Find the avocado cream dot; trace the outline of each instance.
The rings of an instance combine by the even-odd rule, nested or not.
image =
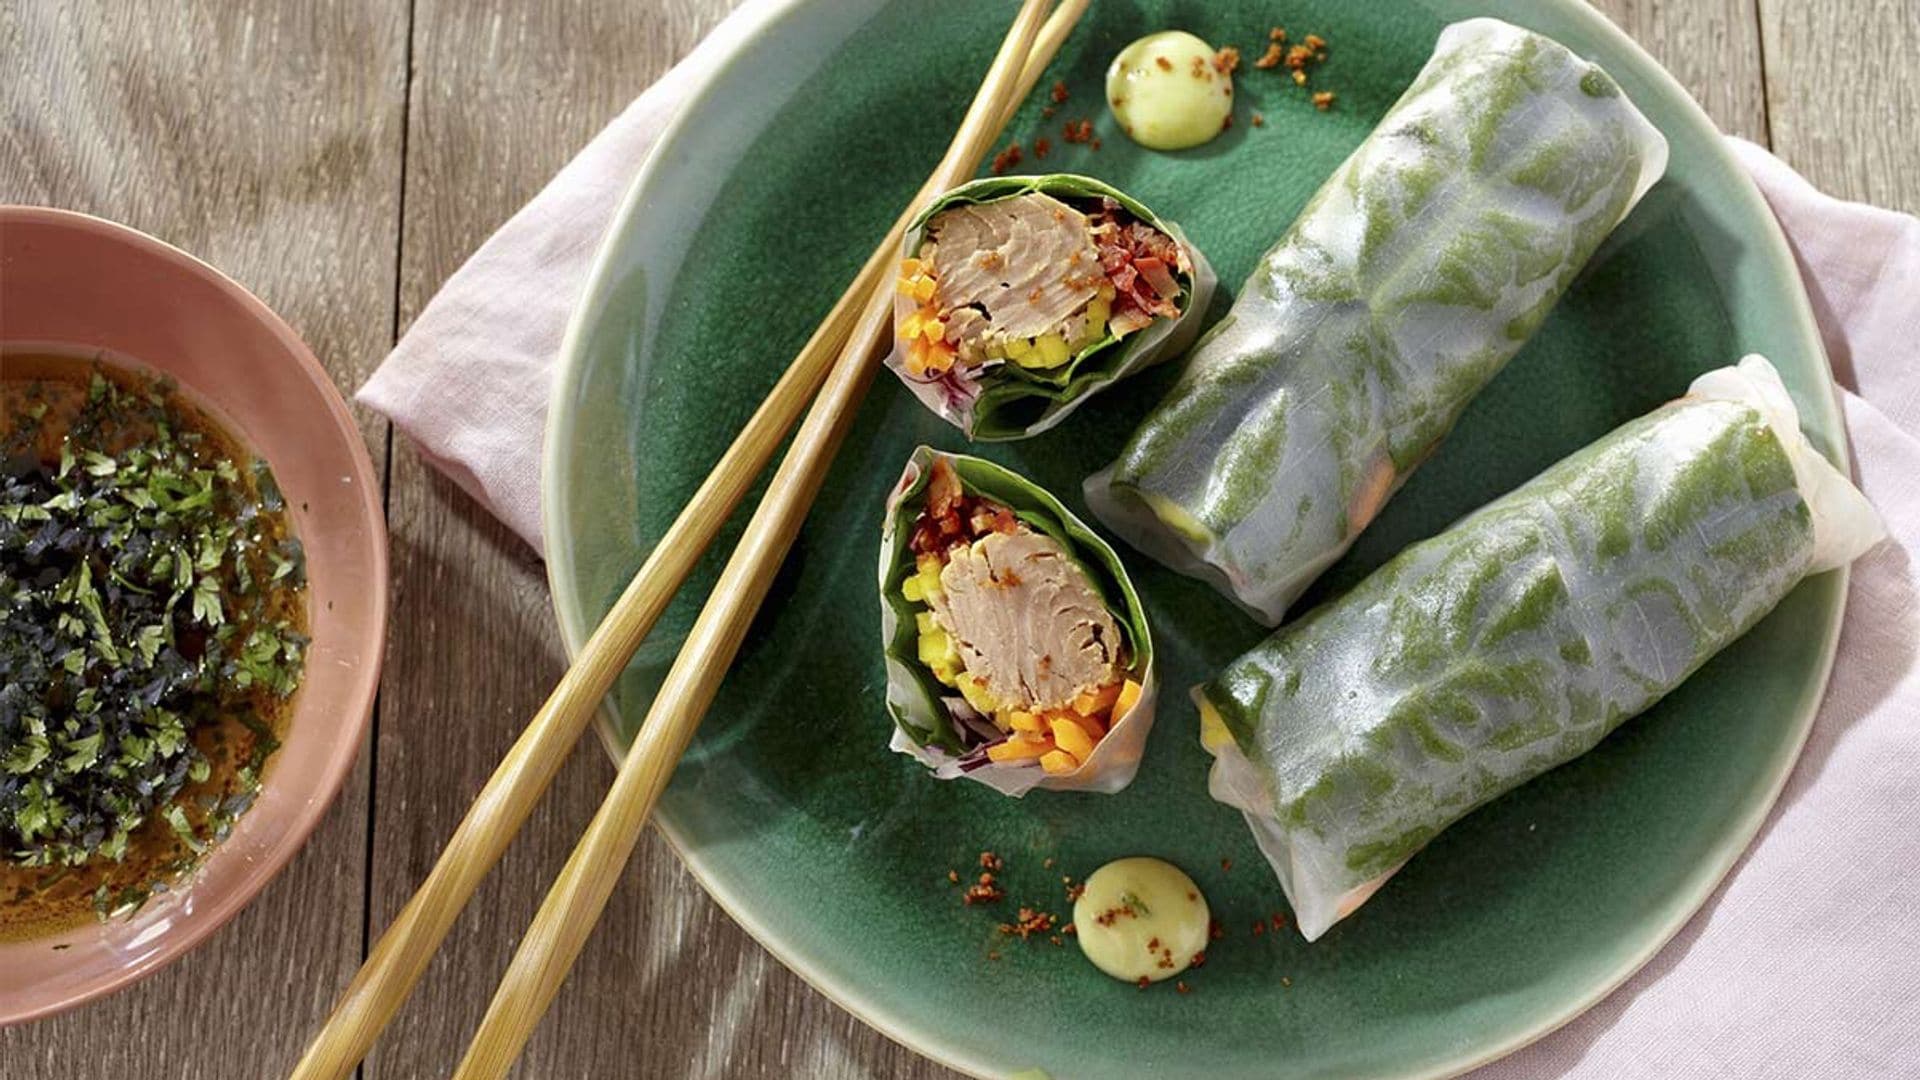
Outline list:
[[[1215,50],[1203,40],[1185,31],[1165,31],[1145,36],[1123,48],[1109,67],[1106,80],[1107,105],[1124,132],[1138,144],[1156,150],[1186,149],[1206,143],[1226,128],[1234,105],[1231,73],[1215,67]]]
[[[1209,906],[1192,879],[1177,867],[1154,857],[1129,857],[1107,863],[1087,878],[1073,911],[1076,937],[1087,958],[1104,973],[1126,982],[1157,981],[1171,978],[1186,970],[1207,946],[1210,923]]]

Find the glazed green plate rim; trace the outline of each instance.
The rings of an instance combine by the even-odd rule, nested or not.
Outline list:
[[[565,390],[578,382],[586,357],[586,344],[614,289],[619,251],[645,227],[641,217],[660,174],[684,139],[725,117],[724,85],[739,73],[743,59],[781,23],[824,0],[771,0],[748,27],[695,85],[629,186],[598,250],[564,336],[555,369],[542,453],[540,492],[549,586],[568,659],[576,658],[595,627],[569,584],[577,578],[570,541],[555,523],[570,520],[564,465],[574,450],[576,396]],[[1848,569],[1841,567],[1833,581],[1833,601],[1817,647],[1817,674],[1805,683],[1791,736],[1793,745],[1746,816],[1729,827],[1713,859],[1702,863],[1672,915],[1584,995],[1548,1012],[1532,1028],[1504,1040],[1471,1048],[1456,1059],[1413,1077],[1457,1075],[1506,1056],[1560,1028],[1611,994],[1656,955],[1706,904],[1747,849],[1774,808],[1808,738],[1831,673],[1846,602]],[[1670,120],[1705,150],[1705,166],[1726,175],[1744,214],[1763,224],[1753,236],[1756,252],[1787,287],[1788,319],[1807,356],[1826,356],[1792,253],[1769,207],[1728,148],[1716,126],[1678,81],[1626,33],[1583,0],[1542,0],[1542,6],[1575,23],[1615,55],[1606,62],[1630,70],[1656,88],[1673,114]],[[836,983],[818,970],[805,949],[775,933],[755,915],[753,904],[715,877],[698,847],[689,842],[669,814],[658,812],[653,820],[684,865],[714,901],[776,959],[833,1002],[889,1038],[937,1062],[975,1076],[991,1075],[989,1066],[939,1030],[888,1009],[877,995]],[[1830,453],[1842,470],[1850,468],[1850,457],[1829,367],[1826,394],[1800,404],[1836,434]],[[609,705],[603,704],[596,718],[597,733],[616,767],[623,758]]]

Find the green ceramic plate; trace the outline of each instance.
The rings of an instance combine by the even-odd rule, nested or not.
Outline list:
[[[1055,1077],[1130,1075],[1428,1076],[1457,1071],[1512,1050],[1580,1013],[1637,969],[1702,904],[1754,834],[1793,764],[1824,686],[1845,589],[1839,574],[1808,582],[1748,637],[1593,753],[1483,809],[1438,838],[1361,911],[1315,944],[1248,928],[1286,904],[1237,815],[1209,800],[1193,709],[1167,692],[1138,780],[1118,797],[1039,793],[1015,802],[973,783],[935,783],[887,746],[874,568],[884,495],[915,443],[963,450],[962,440],[883,373],[657,817],[693,871],[724,907],[785,963],[867,1022],[929,1056],[980,1075],[1040,1066]],[[741,47],[687,106],[638,180],[605,247],[569,340],[549,424],[545,499],[552,590],[568,644],[576,649],[939,155],[1012,15],[1013,4],[940,0],[795,0]],[[1009,137],[1055,136],[1044,167],[1097,174],[1179,221],[1220,271],[1216,316],[1266,246],[1409,82],[1447,20],[1492,13],[1546,32],[1605,65],[1672,141],[1672,165],[1529,345],[1468,412],[1455,434],[1303,604],[1338,593],[1387,557],[1745,352],[1762,351],[1779,365],[1817,442],[1838,456],[1840,427],[1821,351],[1785,243],[1704,116],[1667,74],[1602,17],[1577,3],[1291,0],[1286,25],[1332,42],[1318,82],[1340,96],[1324,115],[1274,72],[1242,70],[1237,125],[1206,148],[1165,156],[1132,148],[1099,109],[1104,64],[1133,36],[1176,25],[1255,55],[1277,10],[1271,3],[1098,2],[1042,84],[1064,78],[1073,97],[1050,121],[1029,101]],[[1132,853],[1171,858],[1199,880],[1227,929],[1185,996],[1124,986],[1096,973],[1073,949],[1001,939],[995,912],[963,907],[946,871],[970,866],[984,847],[1006,857],[1009,899],[1065,911],[1059,878]],[[1162,368],[1103,396],[1045,437],[974,449],[1046,484],[1080,512],[1080,480],[1106,461],[1174,374]],[[1190,686],[1263,634],[1205,586],[1129,557],[1156,629],[1165,686]],[[615,749],[643,714],[719,564],[712,554],[619,684],[606,732]],[[1060,123],[1094,116],[1103,149],[1063,144]]]

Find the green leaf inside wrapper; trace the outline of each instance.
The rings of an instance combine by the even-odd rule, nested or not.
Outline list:
[[[1062,414],[1062,406],[1074,403],[1105,385],[1183,351],[1188,342],[1166,324],[1182,328],[1201,316],[1216,282],[1210,266],[1175,223],[1163,219],[1126,193],[1091,177],[1065,173],[984,178],[964,184],[935,199],[909,224],[904,250],[917,256],[923,244],[925,227],[937,213],[959,204],[985,204],[1030,193],[1041,193],[1065,200],[1111,198],[1137,219],[1170,236],[1190,261],[1188,270],[1172,269],[1181,289],[1174,301],[1180,315],[1142,328],[1122,339],[1108,334],[1056,369],[1031,369],[1006,361],[978,380],[979,393],[969,405],[969,422],[962,425],[971,440],[1010,441],[1037,433],[1045,422]]]
[[[890,686],[888,709],[901,731],[918,746],[935,746],[958,756],[965,748],[942,699],[958,693],[938,681],[918,657],[915,615],[923,606],[904,598],[902,583],[918,571],[909,544],[915,522],[924,508],[924,495],[936,456],[951,464],[965,491],[1007,505],[1023,523],[1055,540],[1092,583],[1123,628],[1129,655],[1128,674],[1140,680],[1152,665],[1152,639],[1144,610],[1117,552],[1051,494],[1024,477],[982,458],[944,453],[922,445],[909,460],[917,472],[911,484],[896,494],[889,506],[881,557],[882,602],[894,613],[892,632],[885,644]],[[917,690],[918,719],[894,701],[894,689]],[[909,677],[905,686],[895,676],[904,673]]]

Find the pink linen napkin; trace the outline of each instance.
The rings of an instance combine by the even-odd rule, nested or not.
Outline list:
[[[1736,154],[1770,203],[1794,246],[1844,397],[1861,486],[1885,516],[1891,538],[1856,564],[1834,677],[1806,751],[1760,837],[1711,903],[1637,977],[1570,1025],[1476,1075],[1486,1078],[1662,1076],[1792,1077],[1920,1075],[1920,923],[1907,910],[1920,890],[1920,627],[1911,554],[1920,544],[1920,369],[1910,361],[1920,330],[1920,220],[1827,198],[1758,146],[1731,139]],[[770,0],[748,0],[682,63],[637,99],[452,276],[357,397],[392,419],[432,461],[534,547],[539,549],[539,457],[552,364],[590,262],[629,181],[676,110],[775,6]]]

